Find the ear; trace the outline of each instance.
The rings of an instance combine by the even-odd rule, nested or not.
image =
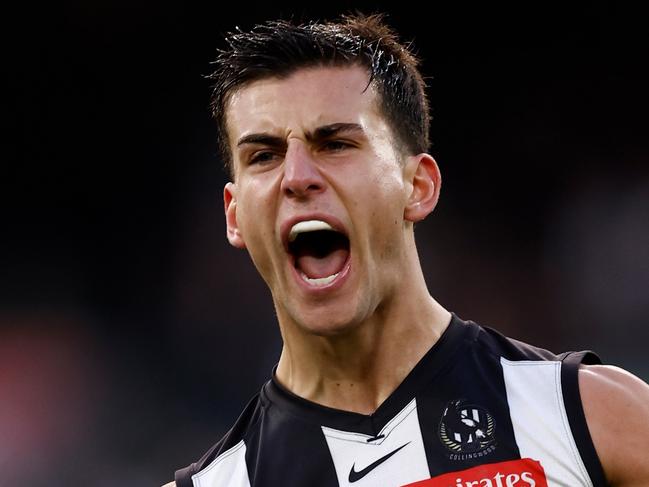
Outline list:
[[[405,168],[404,175],[411,184],[412,188],[404,210],[404,218],[409,221],[416,222],[423,220],[429,214],[433,211],[438,201],[441,187],[441,175],[437,164],[433,157],[425,153],[409,158]]]
[[[236,213],[237,211],[237,201],[236,196],[237,188],[235,183],[229,182],[224,186],[224,208],[226,221],[227,235],[228,240],[232,246],[242,249],[246,248],[246,246],[238,226]]]

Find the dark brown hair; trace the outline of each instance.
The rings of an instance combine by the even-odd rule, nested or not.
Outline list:
[[[380,98],[379,106],[397,139],[397,147],[406,153],[417,154],[428,150],[430,119],[424,81],[418,69],[418,60],[410,47],[400,42],[395,31],[384,22],[384,16],[380,14],[368,15],[357,14],[342,16],[338,21],[298,23],[284,20],[270,21],[257,25],[247,32],[239,29],[226,35],[227,48],[219,51],[215,63],[216,69],[207,77],[214,81],[211,102],[212,113],[217,123],[219,155],[233,177],[232,156],[228,142],[225,108],[232,93],[247,84],[264,78],[288,76],[299,69],[315,66],[335,66],[360,65],[368,69],[368,85],[374,83]]]

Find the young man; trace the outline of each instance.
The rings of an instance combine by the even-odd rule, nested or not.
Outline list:
[[[429,295],[417,254],[413,226],[434,210],[440,193],[441,177],[436,161],[428,154],[428,107],[416,59],[378,16],[357,16],[330,23],[294,24],[276,21],[228,36],[229,47],[217,58],[213,107],[220,132],[219,146],[233,178],[224,191],[228,241],[235,247],[247,250],[272,294],[284,345],[273,376],[246,408],[231,430],[197,462],[176,472],[176,487],[377,486],[503,487],[544,486],[649,486],[649,386],[623,370],[601,365],[591,352],[555,354],[505,337],[449,312]]]

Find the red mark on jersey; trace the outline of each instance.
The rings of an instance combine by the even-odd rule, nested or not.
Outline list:
[[[402,487],[547,487],[546,477],[540,462],[527,458],[523,459],[482,465],[464,470],[445,474],[430,479],[408,484]]]

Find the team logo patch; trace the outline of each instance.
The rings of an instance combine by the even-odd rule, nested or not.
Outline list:
[[[511,487],[548,487],[544,470],[539,461],[528,458],[524,459],[493,463],[470,468],[465,470],[444,474],[430,479],[408,484],[402,487]]]
[[[468,403],[464,398],[448,402],[440,421],[438,433],[441,442],[450,451],[449,460],[464,460],[483,457],[495,450],[495,419],[485,408]]]

